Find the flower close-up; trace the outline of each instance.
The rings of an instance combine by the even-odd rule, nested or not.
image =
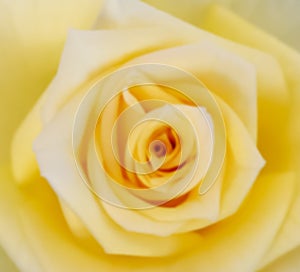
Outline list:
[[[0,200],[0,272],[77,271],[170,271],[241,272],[300,271],[300,123],[298,119],[300,98],[300,18],[300,2],[271,0],[254,1],[150,0],[7,1],[0,0],[1,75],[0,80],[1,109]]]

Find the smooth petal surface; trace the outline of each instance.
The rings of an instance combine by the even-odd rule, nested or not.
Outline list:
[[[97,200],[82,179],[76,167],[72,147],[72,126],[75,113],[81,99],[81,95],[66,105],[44,129],[35,142],[34,147],[42,176],[46,177],[54,190],[77,215],[96,240],[101,244],[107,253],[128,255],[157,256],[161,256],[173,254],[190,248],[201,240],[200,235],[192,233],[170,236],[165,239],[160,237],[156,237],[152,235],[140,234],[126,231],[114,223],[98,204]],[[53,131],[60,131],[59,135],[58,133],[53,134]]]
[[[253,271],[266,248],[272,240],[285,215],[292,197],[294,184],[289,174],[260,177],[240,211],[234,216],[221,224],[207,229],[202,235],[204,240],[191,250],[182,255],[163,258],[135,258],[107,255],[96,249],[91,250],[76,241],[69,231],[61,213],[56,198],[42,179],[34,186],[18,192],[6,168],[1,168],[1,175],[0,210],[2,220],[0,224],[0,239],[2,244],[17,265],[25,271],[93,271],[101,268],[110,271],[182,271],[186,269],[193,271],[201,270],[208,271]],[[280,197],[281,201],[272,201]],[[212,262],[213,259],[218,259],[218,262]],[[257,240],[261,245],[257,248]],[[10,237],[15,237],[14,241]]]
[[[248,20],[253,23],[258,27],[279,38],[284,42],[299,50],[300,50],[300,40],[299,35],[294,34],[299,31],[300,20],[298,15],[300,11],[300,3],[296,0],[285,1],[285,2],[278,0],[217,0],[177,0],[175,6],[172,0],[166,0],[162,1],[158,0],[143,0],[147,3],[188,22],[197,26],[202,27],[203,22],[206,15],[207,10],[211,4],[220,4],[240,15],[243,19]]]
[[[299,74],[300,66],[300,55],[296,52],[268,35],[262,32],[220,7],[216,7],[211,10],[210,16],[207,17],[207,28],[214,32],[232,40],[253,46],[264,51],[271,52],[277,59],[283,68],[283,72],[290,94],[293,99],[290,103],[292,118],[289,123],[287,118],[285,121],[288,125],[286,129],[288,137],[280,140],[282,146],[289,149],[291,145],[293,149],[293,165],[296,170],[299,166],[300,143],[299,140],[300,133],[299,118],[300,86]],[[262,265],[265,265],[279,256],[299,245],[300,211],[299,203],[300,195],[299,186],[300,175],[298,170],[296,174],[297,180],[297,184],[295,192],[295,198],[286,219],[266,257],[262,262]],[[283,165],[287,168],[289,163],[285,162]],[[292,155],[288,152],[288,157]],[[271,134],[265,134],[266,137]]]
[[[299,247],[293,250],[294,251],[289,252],[276,260],[272,263],[263,269],[259,270],[259,272],[283,272],[281,271],[288,272],[296,272],[300,270],[300,259],[299,257],[300,253],[300,249]]]
[[[5,251],[4,251],[2,247],[0,249],[0,266],[4,271],[11,272],[16,272],[18,271],[15,265],[12,261],[7,255]]]
[[[208,37],[200,42],[161,50],[138,57],[126,64],[130,65],[140,63],[161,63],[175,66],[191,73],[207,86],[208,89],[221,98],[236,112],[247,128],[254,141],[256,140],[257,128],[257,107],[256,76],[255,66],[239,56],[219,45],[218,43],[210,41]]]
[[[300,19],[298,15],[300,11],[300,5],[299,1],[295,0],[291,0],[283,2],[279,0],[249,0],[243,1],[235,0],[231,0],[226,6],[228,7],[245,19],[253,23],[259,28],[261,28],[267,32],[277,37],[287,44],[299,50],[300,50],[300,40],[299,35],[294,35],[299,31]],[[220,0],[221,3],[225,2],[224,0]]]
[[[37,1],[31,0],[26,2],[1,0],[0,3],[0,50],[1,54],[0,71],[0,144],[1,149],[0,158],[1,162],[7,161],[9,156],[9,151],[12,134],[16,127],[37,98],[47,85],[55,73],[68,28],[80,28],[78,29],[90,28],[96,17],[102,4],[102,0],[78,0],[75,6],[73,2],[69,0],[55,1]]]

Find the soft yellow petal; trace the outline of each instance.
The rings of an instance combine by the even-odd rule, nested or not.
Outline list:
[[[260,267],[264,267],[267,264],[271,263],[282,255],[299,246],[300,242],[299,227],[300,222],[299,219],[300,203],[300,199],[298,196],[294,201],[288,213],[287,214],[286,219],[279,232],[277,236],[274,240],[270,248],[267,253],[262,260]]]
[[[240,209],[235,215],[220,223],[213,226],[202,232],[204,238],[204,242],[200,249],[190,256],[185,259],[187,265],[184,269],[193,270],[192,265],[195,261],[203,271],[255,271],[257,265],[274,238],[283,220],[291,202],[295,183],[292,175],[288,174],[279,175],[260,176],[255,184],[253,189]],[[210,260],[218,260],[216,263]]]
[[[205,29],[223,37],[263,51],[273,56],[278,61],[282,68],[282,71],[287,81],[288,87],[290,87],[293,95],[297,92],[295,88],[299,86],[299,76],[298,78],[300,56],[298,52],[290,48],[282,42],[260,30],[260,29],[245,21],[241,18],[220,6],[215,5],[212,6],[204,24]]]
[[[185,45],[167,49],[162,49],[155,52],[143,55],[132,60],[127,64],[148,63],[161,63],[175,66],[189,72],[198,77],[198,79],[206,85],[209,90],[223,99],[235,111],[246,126],[253,139],[256,140],[257,126],[257,107],[256,76],[255,66],[238,55],[220,46],[215,42],[211,42],[208,37],[203,36],[200,42]],[[148,99],[151,97],[152,93],[148,95]]]
[[[300,153],[300,143],[299,139],[300,135],[299,114],[300,90],[300,80],[299,76],[300,66],[300,55],[296,52],[274,38],[266,34],[227,11],[219,7],[215,7],[211,9],[210,16],[207,17],[207,28],[212,31],[225,37],[257,48],[272,54],[276,57],[282,68],[282,72],[285,78],[291,99],[289,107],[291,109],[292,119],[283,118],[289,111],[285,108],[286,113],[282,115],[284,108],[281,107],[275,108],[281,104],[276,102],[272,108],[266,109],[269,113],[266,121],[274,119],[273,113],[280,113],[273,125],[273,131],[280,131],[279,142],[281,149],[293,149],[293,153],[289,153],[283,152],[283,164],[279,167],[287,167],[292,154],[294,169],[298,169],[296,175],[298,183],[296,193],[296,197],[283,225],[278,234],[270,250],[263,260],[261,265],[265,265],[279,256],[299,245],[300,211],[299,203],[300,195],[299,186],[300,175],[299,171]],[[281,160],[277,157],[278,152],[277,148],[279,145],[276,145],[276,156],[273,155],[275,151],[270,147],[269,155],[266,160],[277,164]],[[275,135],[267,130],[264,134],[265,139],[262,145]],[[273,103],[284,97],[284,92],[281,97],[279,92],[277,92],[277,98]],[[261,101],[261,109],[264,113],[264,103]],[[261,77],[262,82],[266,79],[271,77]],[[275,99],[270,91],[269,98]],[[274,157],[275,159],[268,160],[268,157]],[[269,85],[266,81],[265,86]],[[282,126],[285,121],[286,125]],[[263,66],[261,64],[261,72]],[[265,94],[265,98],[269,97]]]
[[[135,258],[105,255],[101,250],[91,251],[76,241],[69,231],[59,210],[58,203],[48,186],[42,181],[22,192],[16,190],[10,176],[5,168],[1,168],[1,189],[0,194],[1,208],[0,241],[11,257],[19,267],[26,271],[78,271],[95,271],[100,268],[109,271],[131,271],[135,269],[139,271],[181,271],[185,270],[196,271],[200,269],[206,271],[253,271],[262,255],[273,239],[284,217],[291,200],[294,184],[291,175],[280,175],[260,177],[240,211],[232,217],[202,233],[204,240],[195,246],[184,254],[172,257],[158,258]],[[257,248],[257,240],[261,245]],[[215,258],[219,262],[211,262]]]
[[[0,1],[0,50],[1,54],[0,71],[0,146],[1,150],[0,155],[0,162],[7,161],[9,157],[9,151],[12,134],[18,124],[32,105],[39,95],[46,87],[56,70],[68,28],[89,28],[94,21],[102,4],[102,0],[81,0],[77,1],[75,6],[74,2],[69,0],[39,1],[30,0],[25,2],[15,1]]]
[[[12,261],[7,255],[4,251],[2,247],[0,247],[0,266],[3,271],[10,272],[18,272],[18,270],[15,265]]]
[[[41,106],[43,102],[43,96],[36,104],[18,129],[15,133],[12,144],[11,151],[11,155],[13,171],[14,176],[17,182],[29,182],[36,179],[38,177],[39,173],[38,167],[35,156],[33,152],[33,142],[42,129],[42,124],[40,114]]]
[[[201,25],[205,16],[205,10],[206,12],[208,6],[214,1],[212,0],[201,1],[195,0],[177,0],[175,5],[173,0],[166,0],[162,1],[158,0],[143,0],[143,2],[145,2],[157,8],[183,20],[194,25],[199,26]]]
[[[55,196],[44,180],[39,179],[35,185],[21,191],[16,187],[7,167],[1,167],[0,174],[1,193],[0,202],[0,243],[17,266],[22,271],[38,272],[51,271],[75,271],[79,267],[84,270],[93,271],[105,266],[102,260],[84,249],[84,247],[74,240],[66,225]]]
[[[262,28],[269,33],[281,39],[285,43],[290,45],[299,50],[300,50],[300,40],[299,35],[294,34],[298,32],[300,23],[300,19],[298,15],[300,11],[300,2],[297,0],[284,1],[278,0],[265,1],[257,0],[248,0],[242,1],[236,0],[227,1],[227,6],[231,8],[235,12],[241,16],[245,19],[250,21],[255,24],[258,28]],[[218,1],[222,3],[225,1]]]
[[[222,110],[225,124],[227,128],[227,135],[228,149],[226,155],[226,169],[222,188],[221,213],[221,218],[235,212],[255,182],[257,177],[264,166],[265,162],[243,125],[236,114],[232,111],[230,107],[218,98],[218,102]]]
[[[261,272],[296,272],[300,270],[300,257],[299,259],[300,253],[300,249],[299,247],[293,250],[294,251],[289,252],[276,260],[266,267],[258,271]]]
[[[59,272],[102,271],[118,272],[121,271],[127,272],[136,271],[149,272],[154,271],[163,272],[169,269],[174,269],[174,262],[177,257],[171,258],[145,258],[107,255],[99,248],[88,248],[73,236],[65,222],[56,198],[52,191],[44,180],[39,179],[33,186],[28,186],[26,190],[19,191],[15,186],[11,175],[6,167],[0,167],[0,184],[1,188],[0,195],[0,242],[8,254],[21,271],[40,272],[52,271]]]
[[[1,245],[14,262],[16,266],[22,270],[27,271],[31,269],[33,271],[41,271],[42,268],[39,260],[36,259],[36,255],[31,246],[28,242],[19,216],[19,210],[22,204],[19,193],[15,184],[14,183],[8,168],[7,166],[1,166],[0,171],[0,188],[1,186],[0,195],[0,241]]]
[[[281,40],[299,50],[300,48],[300,42],[299,35],[295,35],[298,31],[300,23],[300,20],[298,15],[300,10],[300,4],[298,0],[285,1],[277,0],[266,1],[256,0],[207,0],[203,1],[191,0],[177,0],[175,6],[173,0],[143,0],[147,3],[161,10],[162,10],[201,28],[203,23],[205,20],[206,13],[212,3],[223,5],[245,19],[253,23],[258,27],[281,39]]]
[[[112,221],[98,204],[97,200],[84,182],[79,173],[75,163],[72,147],[72,128],[76,110],[81,100],[81,96],[77,96],[70,101],[62,110],[44,129],[35,142],[34,147],[42,176],[46,177],[54,190],[68,206],[80,219],[93,236],[103,247],[106,252],[114,254],[153,256],[164,256],[190,248],[198,242],[201,238],[198,234],[192,233],[171,236],[164,238],[130,232],[127,232]]]

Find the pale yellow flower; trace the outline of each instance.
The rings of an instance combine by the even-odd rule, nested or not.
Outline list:
[[[47,31],[40,26],[41,35],[35,41],[30,33],[22,32],[24,42],[34,43],[33,49],[26,56],[29,63],[28,76],[23,83],[38,91],[44,87],[57,65],[57,57],[70,21],[74,20],[73,26],[86,28],[98,17],[91,30],[69,30],[56,75],[15,134],[12,149],[13,176],[9,173],[7,164],[1,168],[0,241],[10,257],[22,271],[200,271],[251,271],[270,268],[296,267],[295,258],[281,262],[275,260],[298,247],[300,240],[299,230],[300,215],[299,178],[296,165],[299,160],[299,123],[297,119],[300,85],[299,77],[300,65],[300,54],[217,4],[203,8],[195,4],[194,12],[183,2],[176,8],[167,4],[163,7],[155,1],[149,2],[202,28],[195,27],[138,1],[107,1],[103,6],[97,1],[86,2],[78,11],[54,25]],[[155,188],[165,182],[169,176],[125,174],[113,157],[110,139],[117,115],[140,100],[157,99],[174,107],[141,105],[123,120],[122,134],[136,117],[138,121],[163,115],[176,128],[173,132],[166,126],[153,121],[137,128],[128,138],[134,157],[143,161],[147,155],[147,144],[157,137],[165,145],[158,148],[165,155],[176,146],[176,133],[180,134],[184,144],[198,141],[204,164],[196,167],[196,179],[177,195],[175,200],[150,209],[124,209],[95,197],[83,181],[75,164],[82,162],[82,170],[92,182],[104,173],[97,170],[96,160],[84,133],[92,127],[86,114],[92,114],[97,96],[90,100],[86,96],[99,80],[123,67],[144,67],[139,64],[157,63],[177,67],[194,75],[210,90],[224,119],[226,138],[225,160],[217,180],[206,194],[199,195],[201,184],[198,180],[205,179],[214,142],[211,137],[221,131],[215,123],[215,115],[203,104],[199,111],[180,94],[161,87],[145,86],[129,89],[108,104],[96,124],[96,150],[101,154],[105,171],[123,186],[140,187]],[[198,155],[197,145],[182,145],[182,157],[185,163],[180,166],[179,178],[189,175],[184,170]],[[10,85],[11,80],[4,81],[3,90],[20,90],[20,84]],[[181,113],[193,124],[194,136],[189,130],[177,112]],[[19,115],[5,113],[12,130]],[[51,44],[51,36],[55,42],[56,59],[47,54]],[[166,157],[165,167],[173,166],[174,157]],[[24,73],[18,71],[8,76],[24,77]],[[153,195],[156,203],[162,200],[161,194]],[[125,155],[125,166],[138,167],[127,160]],[[34,98],[35,94],[28,94],[28,105]],[[202,19],[197,21],[196,6]],[[10,42],[6,32],[7,45],[17,46]],[[93,189],[99,194],[97,184],[92,184]],[[143,201],[153,204],[144,194]],[[297,46],[297,39],[288,41]],[[16,8],[12,14],[24,11]],[[51,27],[46,19],[45,28]],[[223,153],[219,145],[216,152]],[[45,17],[51,13],[48,7]],[[173,192],[171,186],[165,191]],[[14,107],[7,112],[17,111]],[[160,153],[156,153],[159,163]],[[7,18],[16,18],[8,14]]]

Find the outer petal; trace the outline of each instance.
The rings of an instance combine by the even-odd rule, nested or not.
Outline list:
[[[274,238],[286,213],[292,199],[294,187],[294,181],[291,175],[282,175],[260,176],[254,186],[240,210],[233,216],[224,221],[209,228],[203,234],[204,242],[200,248],[186,257],[185,261],[186,265],[185,269],[193,271],[196,263],[204,271],[255,271],[257,265],[266,250]],[[281,201],[274,202],[274,199],[284,199],[289,202],[280,207],[276,205]]]
[[[221,98],[234,110],[245,125],[254,141],[256,141],[257,127],[257,104],[256,67],[238,55],[224,48],[217,43],[206,40],[200,41],[202,42],[179,46],[158,51],[138,57],[129,62],[128,64],[145,63],[160,63],[173,65],[191,73],[204,83],[210,91]]]
[[[112,221],[98,204],[97,200],[82,179],[76,167],[73,155],[72,144],[72,127],[77,108],[81,100],[81,96],[77,96],[65,106],[45,128],[36,140],[34,147],[39,164],[42,176],[46,177],[54,190],[77,215],[92,235],[103,247],[106,252],[114,254],[150,256],[162,256],[176,253],[190,249],[194,245],[201,240],[201,236],[195,233],[180,234],[171,236],[165,238],[151,235],[140,234],[126,231]],[[54,133],[57,131],[61,133]]]
[[[300,13],[300,2],[296,0],[285,1],[275,0],[266,0],[262,1],[258,0],[246,0],[242,1],[236,0],[230,0],[228,5],[232,10],[236,12],[244,18],[252,22],[266,31],[276,36],[286,43],[290,45],[299,50],[300,50],[300,37],[295,33],[298,33],[300,24],[299,11]],[[223,2],[222,0],[218,2]]]
[[[292,251],[287,253],[263,269],[258,271],[263,272],[296,272],[300,270],[300,257],[299,259],[300,252],[300,248],[298,247]]]
[[[158,0],[143,0],[146,2],[166,12],[197,26],[201,27],[207,11],[211,3],[221,4],[235,12],[245,19],[248,20],[264,30],[276,36],[286,43],[300,50],[300,39],[298,33],[300,24],[300,20],[298,15],[300,11],[300,4],[298,0],[283,1],[277,0],[242,0],[244,1],[236,0],[177,0],[175,6],[173,0],[166,0],[162,1]]]
[[[10,176],[5,168],[1,168],[1,175],[0,180],[1,184],[0,199],[0,241],[10,256],[23,271],[55,271],[59,272],[80,271],[149,271],[210,271],[215,272],[220,271],[254,271],[257,263],[263,252],[272,240],[285,215],[292,197],[294,183],[289,175],[262,176],[258,180],[245,203],[236,215],[222,223],[208,229],[203,235],[204,240],[191,250],[183,254],[172,257],[158,258],[135,258],[107,255],[97,248],[88,248],[76,241],[69,231],[64,221],[56,199],[47,185],[41,180],[25,191],[17,191]],[[274,202],[279,197],[282,201]],[[260,247],[256,246],[259,240]]]
[[[36,256],[32,249],[31,245],[27,243],[27,239],[23,228],[21,220],[19,216],[19,211],[21,203],[20,198],[20,194],[17,190],[16,186],[13,181],[9,172],[8,167],[1,166],[0,171],[0,183],[1,188],[0,195],[1,193],[0,202],[0,241],[1,245],[7,253],[12,259],[17,267],[24,271],[30,271],[37,272],[43,270],[39,260],[36,260]]]
[[[300,55],[296,52],[273,38],[256,29],[252,26],[246,23],[239,18],[233,15],[220,7],[216,7],[211,10],[210,16],[208,16],[206,25],[208,29],[227,38],[250,45],[262,50],[267,51],[277,57],[279,62],[283,68],[283,72],[292,98],[290,105],[292,118],[291,123],[286,126],[287,136],[279,138],[281,145],[287,149],[293,147],[293,154],[287,153],[288,157],[294,154],[293,161],[293,166],[297,171],[297,178],[296,197],[283,225],[267,255],[263,260],[261,265],[265,265],[269,262],[300,244],[300,237],[299,233],[300,223],[300,175],[299,171],[300,153],[300,143],[299,139],[300,135],[299,114],[300,90],[300,82],[299,78],[300,64]],[[266,134],[267,138],[270,138],[270,134]],[[284,163],[285,167],[288,167],[288,163]],[[277,112],[274,107],[272,112]],[[284,122],[288,122],[287,118]]]
[[[16,267],[11,260],[3,250],[3,248],[0,248],[0,266],[4,271],[11,272],[16,272],[18,271]]]
[[[93,271],[105,266],[102,261],[84,250],[84,246],[78,244],[70,234],[60,210],[55,196],[47,184],[41,179],[33,186],[25,190],[21,191],[16,187],[7,167],[1,167],[0,172],[1,195],[0,200],[0,215],[1,219],[0,224],[0,240],[1,244],[17,266],[22,271],[34,272],[55,271],[75,271],[80,267],[84,271]]]
[[[90,28],[97,16],[102,5],[102,0],[80,0],[75,3],[70,0],[39,1],[31,0],[25,2],[0,0],[0,52],[1,56],[0,69],[0,132],[0,144],[1,148],[0,157],[0,162],[7,161],[9,155],[9,151],[12,134],[16,127],[38,96],[46,87],[49,82],[54,75],[58,65],[61,52],[66,37],[67,29],[72,28],[82,29]],[[25,129],[20,129],[14,147],[18,152],[12,154],[18,167],[15,174],[19,178],[29,174],[29,176],[35,172],[36,168],[29,173],[34,163],[34,157],[31,143],[36,134],[38,126],[36,125],[37,121],[33,118],[37,114],[32,114],[27,123],[30,122],[30,128],[24,125]],[[20,161],[18,157],[29,158]]]

